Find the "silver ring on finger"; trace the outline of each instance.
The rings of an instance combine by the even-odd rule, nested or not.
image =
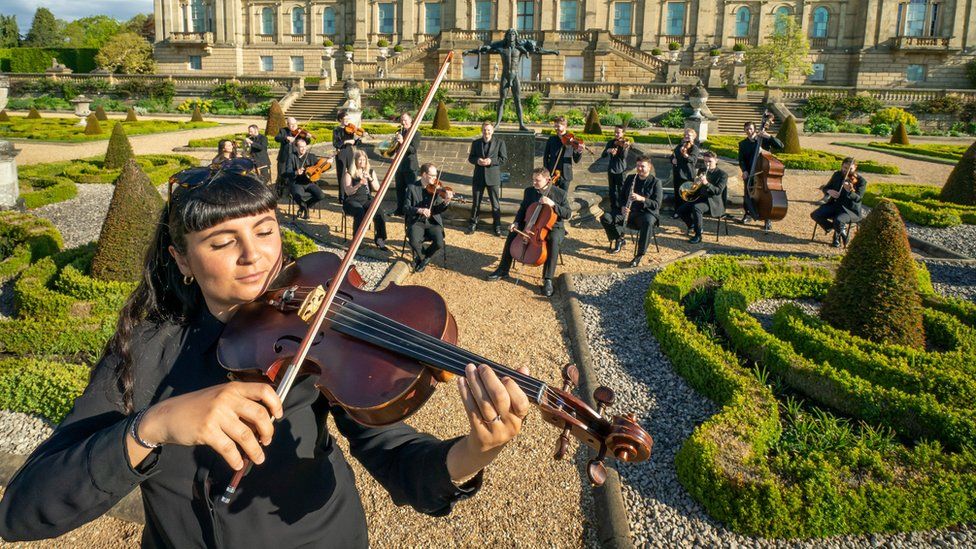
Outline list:
[[[494,419],[490,420],[485,420],[483,419],[481,420],[484,425],[490,425],[497,422],[501,421],[501,416],[499,413]]]

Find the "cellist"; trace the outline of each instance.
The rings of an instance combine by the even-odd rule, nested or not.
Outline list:
[[[756,148],[760,147],[771,152],[772,148],[783,149],[783,144],[779,139],[765,131],[759,132],[754,122],[750,121],[744,124],[744,130],[746,138],[739,142],[738,149],[738,162],[744,187],[744,195],[743,202],[744,214],[740,222],[744,224],[752,220],[758,220],[760,216],[750,194],[749,183],[751,164],[756,156]],[[764,231],[769,232],[772,227],[771,220],[766,219],[764,225]]]
[[[543,283],[541,287],[542,294],[549,298],[554,292],[553,281],[559,255],[559,247],[565,235],[564,221],[571,216],[572,211],[568,198],[568,193],[558,186],[552,184],[549,172],[544,168],[538,168],[533,171],[532,186],[525,189],[522,200],[514,221],[509,227],[510,232],[504,246],[500,264],[487,278],[492,281],[508,277],[513,260],[510,250],[511,243],[518,235],[516,229],[525,230],[526,215],[530,205],[537,202],[550,206],[558,218],[546,240],[548,252],[543,271]]]

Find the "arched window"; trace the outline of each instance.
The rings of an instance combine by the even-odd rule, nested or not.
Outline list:
[[[305,13],[303,8],[299,7],[295,7],[292,12],[292,34],[297,35],[305,35]]]
[[[751,16],[749,8],[743,6],[736,11],[735,18],[735,37],[745,37],[749,36],[749,32]]]
[[[788,18],[792,16],[790,8],[786,6],[781,6],[774,11],[774,34],[782,34],[786,32],[786,29]]]
[[[329,7],[324,10],[323,15],[323,29],[322,33],[326,35],[336,35],[335,24],[336,22],[335,11],[333,8]]]
[[[274,34],[275,25],[274,24],[274,9],[270,7],[264,7],[261,12],[261,34],[266,35]]]
[[[815,9],[813,13],[813,20],[812,37],[817,38],[824,38],[827,36],[829,17],[829,12],[826,8],[821,6]]]

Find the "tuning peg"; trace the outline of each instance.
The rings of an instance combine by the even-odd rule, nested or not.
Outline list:
[[[615,401],[615,394],[613,390],[605,386],[601,386],[596,389],[593,394],[593,397],[597,404],[597,411],[602,416],[605,409],[613,405]]]
[[[601,449],[597,457],[589,461],[587,467],[587,475],[592,485],[597,486],[602,486],[606,480],[607,476],[607,471],[603,462],[605,458],[607,449],[605,445],[601,445]]]
[[[561,460],[567,452],[569,447],[570,426],[566,426],[557,440],[556,450],[553,457],[557,460]]]
[[[574,364],[570,363],[565,365],[562,371],[563,383],[562,390],[567,392],[579,385],[579,372],[577,368]]]

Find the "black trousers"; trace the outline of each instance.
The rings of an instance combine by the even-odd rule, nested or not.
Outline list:
[[[444,228],[439,225],[430,223],[426,221],[418,221],[408,226],[407,231],[408,241],[416,262],[426,258],[433,257],[444,245]],[[431,241],[431,243],[425,250],[423,246],[424,241]]]
[[[548,234],[547,241],[548,255],[543,267],[543,279],[550,279],[554,278],[559,256],[559,249],[565,236],[565,231],[562,227],[555,228]],[[504,245],[502,256],[498,271],[506,274],[510,271],[513,260],[510,250],[510,246],[513,240],[520,235],[515,232],[510,232]]]
[[[345,194],[343,190],[343,177],[346,172],[347,166],[352,165],[354,158],[355,151],[353,146],[347,146],[337,151],[334,158],[334,166],[336,170],[339,192],[339,197],[340,201],[345,201]]]
[[[700,236],[702,231],[702,227],[704,214],[710,212],[710,209],[706,199],[700,199],[693,202],[686,202],[681,205],[677,212],[679,216],[685,223],[688,227],[694,230],[694,234]]]
[[[757,221],[760,218],[754,202],[750,194],[750,184],[748,183],[750,174],[746,171],[746,179],[744,180],[743,195],[743,205],[744,213]]]
[[[259,166],[256,170],[256,174],[260,180],[269,185],[271,181],[270,167],[268,166]]]
[[[343,212],[353,217],[353,232],[358,231],[361,224],[365,218],[366,212],[370,205],[369,203],[364,204],[347,200],[342,203]],[[386,224],[381,206],[377,211],[373,219],[373,223],[376,239],[387,239]]]
[[[500,185],[491,186],[480,184],[473,189],[471,216],[470,225],[476,225],[478,221],[478,216],[482,200],[486,190],[487,190],[492,213],[493,226],[498,227],[500,224],[500,210],[499,195]]]
[[[618,212],[623,205],[618,203],[618,197],[619,191],[623,183],[624,177],[624,173],[616,174],[608,172],[608,187],[611,207],[610,212]]]
[[[294,202],[307,208],[322,200],[325,196],[323,191],[314,183],[305,183],[300,181],[292,180],[289,186],[290,193]]]
[[[395,212],[398,215],[403,215],[404,209],[406,202],[406,190],[409,185],[417,181],[418,177],[416,172],[409,168],[409,165],[404,168],[402,163],[395,175],[396,207]]]
[[[833,229],[838,235],[845,230],[848,223],[857,220],[859,216],[847,212],[844,208],[837,204],[833,203],[828,203],[820,206],[811,213],[811,217],[826,233]]]
[[[672,178],[672,183],[674,195],[674,208],[676,212],[685,201],[681,198],[680,189],[681,185],[687,181],[682,179],[678,176],[677,170],[675,168]]]
[[[627,220],[627,227],[633,229],[638,230],[638,244],[637,255],[644,255],[648,246],[651,231],[658,220],[655,214],[642,210],[631,211]],[[604,229],[608,239],[611,243],[618,239],[622,238],[618,227],[623,224],[623,214],[615,214],[605,213],[600,217],[600,222]]]

